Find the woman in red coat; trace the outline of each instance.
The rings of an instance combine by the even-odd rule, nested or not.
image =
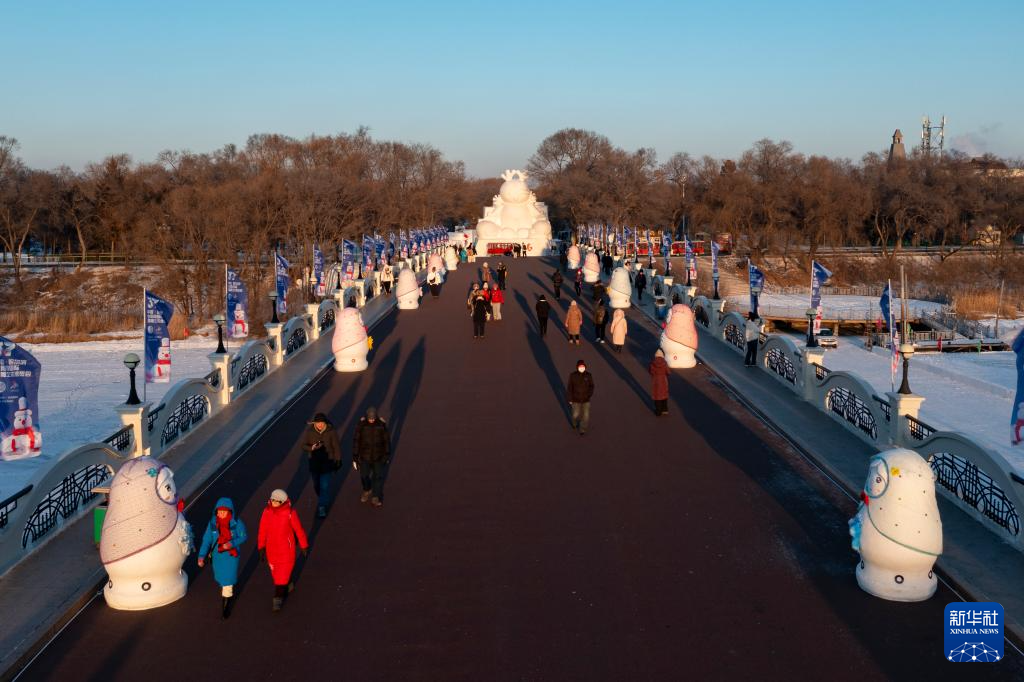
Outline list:
[[[281,611],[285,595],[292,589],[291,576],[295,562],[295,545],[297,540],[301,552],[305,557],[308,552],[308,540],[297,515],[292,508],[285,490],[277,489],[272,492],[267,506],[263,511],[259,526],[258,537],[258,548],[261,560],[269,564],[275,587],[275,592],[272,604],[273,611]]]
[[[652,378],[652,397],[654,404],[654,411],[656,416],[660,416],[667,413],[668,393],[668,379],[670,371],[664,356],[664,352],[659,348],[656,352],[654,358],[649,366],[649,372]]]

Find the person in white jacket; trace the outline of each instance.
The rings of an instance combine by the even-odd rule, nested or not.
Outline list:
[[[431,292],[432,298],[436,299],[439,297],[441,282],[442,284],[442,275],[438,272],[436,267],[433,267],[425,280]]]
[[[746,344],[746,352],[744,362],[745,366],[751,367],[755,366],[757,349],[760,335],[763,329],[763,323],[760,318],[756,316],[754,312],[750,310],[745,326],[744,332]]]

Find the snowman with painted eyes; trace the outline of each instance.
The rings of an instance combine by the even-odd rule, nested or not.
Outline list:
[[[936,592],[937,584],[932,565],[943,550],[942,526],[935,494],[935,476],[927,461],[910,449],[896,448],[879,453],[870,460],[868,474],[857,513],[849,522],[853,549],[860,553],[861,558],[856,570],[858,584],[868,593],[888,600],[909,602],[926,600]]]
[[[233,313],[232,338],[240,338],[248,336],[248,327],[245,312],[241,303],[236,303]]]
[[[13,416],[13,427],[9,435],[4,436],[0,445],[0,459],[7,460],[21,459],[41,455],[41,432],[33,425],[32,410],[28,408],[25,397],[18,397],[18,407]]]
[[[122,610],[143,610],[166,605],[184,596],[187,590],[187,577],[181,567],[193,547],[191,528],[181,511],[172,471],[158,460],[150,457],[140,457],[125,462],[114,476],[110,489],[110,500],[101,533],[100,556],[108,574],[108,581],[104,589],[104,596],[109,606]]]

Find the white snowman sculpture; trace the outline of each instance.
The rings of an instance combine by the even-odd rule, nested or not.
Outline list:
[[[597,254],[595,252],[591,252],[586,255],[583,270],[585,283],[594,284],[599,280],[600,274],[600,265]]]
[[[358,308],[344,308],[338,312],[332,342],[332,350],[335,360],[334,367],[336,371],[343,372],[364,371],[368,366],[368,360],[369,344],[367,331]]]
[[[170,377],[171,367],[170,338],[165,337],[161,339],[161,344],[158,350],[155,371],[157,379],[166,379]]]
[[[444,260],[441,255],[434,253],[428,257],[426,272],[429,273],[436,268],[437,272],[442,276],[442,282],[446,273],[446,269]]]
[[[191,527],[179,510],[178,499],[172,471],[154,457],[140,457],[126,461],[113,478],[110,489],[110,501],[101,532],[100,556],[108,575],[104,596],[108,605],[119,610],[143,610],[166,605],[184,596],[187,590],[187,576],[180,568],[192,549]]]
[[[611,278],[608,292],[609,294],[610,304],[613,309],[622,309],[631,307],[632,286],[628,271],[623,267],[617,267],[613,272]]]
[[[538,201],[527,185],[527,172],[519,170],[506,170],[501,176],[504,181],[491,206],[485,208],[483,218],[477,223],[477,253],[487,254],[490,243],[504,244],[513,242],[525,244],[528,253],[540,254],[552,238],[552,229],[548,217],[547,207]]]
[[[876,454],[869,462],[868,473],[857,512],[849,522],[853,550],[860,552],[861,559],[856,570],[857,583],[868,593],[887,600],[909,602],[926,600],[935,593],[938,584],[932,566],[943,549],[942,525],[935,494],[935,476],[927,461],[910,449],[896,448]]]
[[[0,459],[7,460],[14,460],[37,456],[41,454],[41,432],[33,425],[32,410],[28,409],[25,397],[18,397],[18,407],[13,416],[13,427],[10,435],[5,436],[0,447]]]
[[[413,310],[419,308],[419,300],[422,295],[422,290],[414,272],[409,269],[403,269],[399,274],[396,286],[397,307],[402,310]]]
[[[444,258],[445,264],[446,271],[455,271],[457,268],[459,258],[454,247],[448,246],[445,250]]]
[[[569,269],[575,270],[579,268],[582,259],[580,249],[578,245],[574,244],[567,249],[567,262]]]
[[[698,347],[698,338],[693,311],[688,306],[681,304],[675,304],[669,311],[660,341],[660,346],[665,355],[668,366],[674,369],[692,368],[697,365],[695,354]]]
[[[248,336],[248,325],[246,320],[245,311],[240,303],[236,303],[233,313],[232,334],[230,335],[234,338],[239,338]]]

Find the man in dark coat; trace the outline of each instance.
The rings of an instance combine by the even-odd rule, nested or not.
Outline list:
[[[538,299],[535,307],[537,316],[539,334],[541,338],[545,337],[550,309],[550,305],[543,294],[538,297]]]
[[[643,294],[647,284],[647,279],[642,269],[637,274],[634,281],[634,286],[637,292],[637,297],[638,301],[642,302]]]
[[[383,485],[386,478],[391,455],[390,450],[390,436],[385,421],[378,416],[376,408],[370,407],[360,420],[356,428],[353,446],[353,465],[360,474],[363,491],[359,501],[366,503],[369,499],[373,506],[378,508],[383,506]]]
[[[602,259],[605,274],[610,275],[612,274],[614,262],[612,257],[609,253],[605,253]]]
[[[484,338],[485,325],[492,312],[492,306],[483,294],[476,294],[471,303],[471,315],[473,323],[474,335],[473,339]]]
[[[499,261],[499,264],[496,270],[497,279],[498,283],[498,288],[502,290],[506,290],[506,283],[508,272],[506,267],[503,262]]]
[[[324,413],[317,413],[307,427],[303,440],[303,449],[307,454],[309,468],[318,502],[317,513],[318,518],[325,518],[329,499],[330,477],[331,473],[339,469],[341,464],[341,449],[335,429]]]
[[[572,421],[573,428],[578,431],[579,435],[584,435],[589,424],[590,403],[594,390],[593,376],[587,371],[585,362],[581,359],[577,363],[576,371],[571,374],[567,383],[567,398],[571,407]]]
[[[560,271],[555,270],[551,277],[553,286],[554,294],[556,300],[560,299],[560,295],[561,287],[563,283],[563,277]]]

